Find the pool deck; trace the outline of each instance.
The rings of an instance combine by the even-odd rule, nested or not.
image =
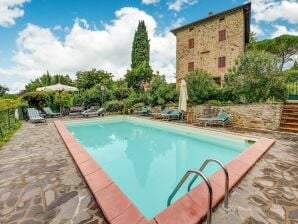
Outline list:
[[[12,139],[0,151],[0,223],[105,223],[103,216],[80,173],[69,154],[50,119],[48,125],[36,125],[25,123]],[[228,214],[219,206],[213,214],[213,223],[298,223],[298,135],[275,133],[265,133],[247,132],[246,134],[277,139],[275,145],[271,148],[230,193],[229,204],[230,210]]]

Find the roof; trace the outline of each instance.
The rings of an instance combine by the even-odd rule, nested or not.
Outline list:
[[[198,25],[199,24],[207,21],[210,20],[216,19],[216,18],[224,16],[224,15],[232,13],[237,11],[242,10],[244,11],[245,21],[245,42],[249,42],[250,28],[251,9],[251,3],[246,3],[248,4],[241,5],[230,9],[207,17],[190,23],[174,29],[170,31],[174,34],[174,35],[181,30],[182,30],[190,26]]]

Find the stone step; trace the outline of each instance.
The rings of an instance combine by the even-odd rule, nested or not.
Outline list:
[[[298,125],[298,117],[292,117],[282,116],[281,121],[281,123],[288,123],[286,122],[293,123],[297,123]]]
[[[282,113],[282,118],[285,117],[294,118],[298,118],[298,113],[291,113],[286,112]]]
[[[280,127],[280,131],[291,132],[295,132],[296,133],[297,132],[298,134],[298,128],[290,128]]]
[[[282,109],[284,110],[281,112],[285,113],[283,112],[288,113],[298,113],[298,108],[296,109],[292,109],[294,108],[290,109]]]
[[[298,129],[298,123],[290,123],[286,122],[288,123],[280,123],[280,128],[294,128]]]

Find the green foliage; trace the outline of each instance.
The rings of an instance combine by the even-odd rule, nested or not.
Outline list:
[[[0,97],[1,97],[6,94],[9,90],[7,87],[0,85]]]
[[[70,75],[59,75],[59,74],[51,76],[48,71],[46,74],[44,74],[40,77],[32,81],[25,86],[26,92],[30,92],[37,91],[35,90],[39,87],[42,87],[52,85],[59,83],[66,85],[73,86],[73,82],[69,76]]]
[[[131,57],[131,69],[134,69],[138,67],[144,63],[148,66],[149,66],[150,56],[150,46],[146,26],[144,21],[139,21],[138,27],[135,33],[133,43]]]
[[[16,108],[20,102],[20,100],[18,99],[10,99],[0,98],[0,111],[3,110],[5,110],[11,108]]]
[[[176,86],[173,82],[173,84],[168,84],[165,79],[165,76],[163,76],[155,75],[152,79],[147,94],[149,104],[153,106],[158,105],[164,105],[171,102],[177,102],[178,100],[178,91],[176,90]]]
[[[131,87],[137,91],[143,91],[145,83],[149,82],[151,80],[153,73],[152,69],[151,68],[148,63],[144,62],[137,67],[128,72],[125,76],[125,80],[128,84],[128,87]]]
[[[13,135],[21,126],[22,123],[20,121],[16,121],[11,128],[6,131],[5,131],[1,129],[3,136],[0,134],[0,150],[2,145],[3,147],[3,144],[9,141],[9,140]]]
[[[122,112],[124,108],[124,103],[121,101],[116,100],[113,100],[106,102],[105,107],[106,111],[111,112]]]
[[[251,45],[250,48],[254,50],[262,50],[270,53],[275,55],[280,58],[280,70],[282,70],[284,66],[284,64],[290,61],[292,57],[298,53],[298,36],[292,35],[283,35],[272,39],[268,39],[257,42]]]
[[[131,91],[132,90],[128,87],[128,83],[124,80],[117,80],[119,81],[114,81],[113,84],[112,88],[113,94],[114,97],[118,100],[122,100],[126,98],[130,95]]]
[[[106,72],[102,70],[99,70],[93,69],[89,71],[79,72],[76,75],[77,79],[76,80],[76,86],[80,89],[86,90],[91,88],[95,86],[96,85],[101,85],[107,88],[111,88],[112,84],[112,77],[111,73]]]
[[[209,100],[214,99],[215,95],[216,97],[217,87],[210,74],[207,73],[202,71],[196,71],[191,73],[187,76],[186,83],[187,81],[189,99],[192,103],[199,104],[201,104]]]
[[[65,92],[66,93],[62,93],[61,96],[61,101],[64,108],[71,108],[69,107],[73,106],[73,98],[72,94]],[[60,105],[59,98],[60,97],[58,92],[57,94],[56,92],[55,96],[55,100],[54,102],[57,106]]]
[[[49,101],[49,97],[47,93],[43,92],[28,92],[30,93],[25,93],[22,97],[22,99],[28,102],[29,106],[30,107],[34,107],[40,109],[43,107],[48,105]]]
[[[253,51],[249,51],[245,54],[241,55],[237,62],[235,67],[226,75],[225,80],[224,88],[223,92],[229,96],[229,99],[235,102],[247,103],[258,102],[262,102],[266,101],[270,99],[283,100],[286,98],[286,89],[284,77],[279,69],[279,60],[275,57],[270,54],[263,52]]]

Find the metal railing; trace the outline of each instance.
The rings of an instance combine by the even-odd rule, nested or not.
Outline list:
[[[212,218],[212,202],[213,194],[211,185],[207,177],[200,171],[193,169],[191,169],[187,171],[177,185],[174,190],[169,197],[167,202],[167,206],[170,206],[171,202],[173,198],[184,183],[191,174],[195,173],[197,178],[199,176],[203,179],[207,186],[208,190],[208,203],[207,220],[207,224],[211,224]]]
[[[202,172],[210,162],[214,162],[218,164],[222,169],[224,171],[225,177],[225,189],[224,204],[224,208],[227,209],[228,209],[228,200],[229,182],[229,175],[227,170],[221,162],[215,159],[211,158],[205,160],[201,167],[200,167],[199,171]],[[195,175],[189,184],[188,187],[188,191],[190,191],[191,187],[197,178],[198,177],[196,174],[196,177]]]
[[[288,99],[291,100],[298,100],[298,83],[297,81],[295,82],[289,82],[287,85],[288,95]]]
[[[4,137],[5,133],[12,128],[13,128],[16,122],[15,113],[15,108],[8,108],[10,109],[0,110],[0,139]]]

